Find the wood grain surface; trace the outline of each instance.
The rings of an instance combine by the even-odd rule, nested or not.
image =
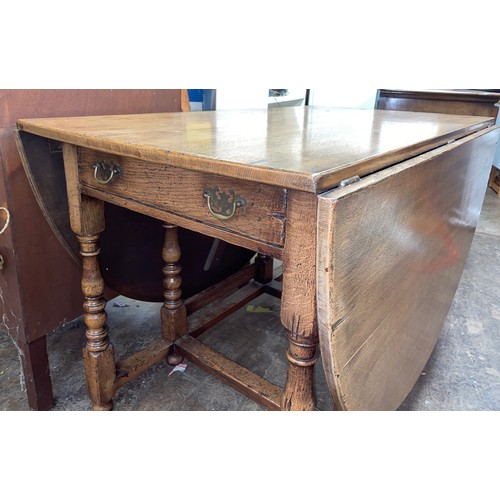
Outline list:
[[[496,117],[499,109],[495,107],[495,103],[500,102],[500,94],[492,92],[457,90],[415,90],[393,89],[380,89],[376,105],[377,109],[408,111],[439,113],[462,115],[487,116]]]
[[[306,191],[321,192],[336,186],[341,180],[354,175],[364,175],[412,157],[492,124],[491,118],[370,110],[340,109],[305,107],[285,107],[266,110],[210,111],[186,113],[171,113],[21,120],[17,123],[21,130],[57,140],[103,151],[184,168]]]
[[[431,353],[447,314],[460,279],[479,215],[498,132],[496,128],[489,131],[483,131],[370,176],[350,186],[332,191],[319,197],[318,256],[317,274],[319,335],[323,362],[328,383],[338,408],[353,410],[392,410],[398,407],[414,385]]]
[[[176,214],[239,234],[250,237],[255,240],[280,246],[284,244],[284,223],[286,208],[286,194],[284,189],[271,186],[260,186],[250,182],[226,178],[222,176],[196,172],[160,164],[96,152],[85,148],[79,148],[80,179],[83,185],[127,199],[138,201],[145,205]],[[246,200],[247,205],[236,210],[235,215],[227,220],[220,220],[211,215],[204,192],[209,187],[217,187],[229,194],[231,190]],[[116,175],[109,184],[103,186],[95,181],[93,165],[99,161],[114,161],[120,165],[122,172]]]

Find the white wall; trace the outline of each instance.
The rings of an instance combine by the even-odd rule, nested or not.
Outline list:
[[[216,88],[216,110],[231,109],[260,109],[268,107],[268,89],[256,88],[229,88]]]
[[[338,85],[328,87],[311,89],[310,95],[309,104],[315,106],[325,106],[347,108],[374,109],[377,92],[377,88],[367,85],[345,85],[347,86]]]
[[[349,108],[374,109],[375,104],[377,89],[368,85],[348,86],[343,86],[339,85],[334,87],[317,88],[311,89],[309,103],[310,105]],[[216,97],[216,109],[263,109],[268,107],[269,99],[268,95],[269,89],[253,88],[217,88]],[[297,93],[304,93],[305,91],[297,91]]]

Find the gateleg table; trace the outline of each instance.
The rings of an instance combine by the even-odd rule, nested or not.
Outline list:
[[[414,385],[430,355],[446,317],[464,267],[486,189],[491,161],[499,133],[492,118],[378,110],[354,110],[304,107],[290,107],[265,110],[220,111],[19,120],[20,134],[34,134],[62,143],[71,225],[79,240],[83,264],[82,284],[87,340],[84,355],[88,391],[94,409],[111,409],[113,394],[127,382],[167,356],[173,362],[183,355],[270,409],[315,410],[313,371],[319,352],[336,410],[392,410],[398,407]],[[104,284],[99,267],[99,236],[105,228],[104,201],[162,220],[166,231],[163,248],[164,302],[161,314],[162,338],[125,360],[115,360],[106,325]],[[288,335],[288,374],[282,388],[272,384],[199,342],[196,336],[224,316],[265,291],[281,296],[281,319]],[[182,251],[176,238],[179,226],[252,250],[258,255],[257,262],[242,269],[237,274],[187,300],[182,300],[182,271],[178,263]],[[270,286],[270,257],[283,261],[282,291]]]

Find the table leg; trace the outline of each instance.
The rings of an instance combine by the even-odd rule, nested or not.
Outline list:
[[[99,260],[99,238],[105,227],[104,212],[104,202],[81,194],[79,180],[79,166],[77,150],[75,146],[68,144],[63,144],[63,152],[65,173],[68,195],[70,222],[72,230],[77,236],[80,246],[80,251],[82,258],[82,291],[85,298],[84,303],[84,321],[86,325],[86,334],[87,342],[83,353],[88,393],[94,410],[111,410],[113,398],[115,391],[116,368],[113,349],[110,343],[106,324],[105,301],[103,296],[105,285],[100,269]]]
[[[172,342],[179,338],[183,337],[187,331],[187,320],[186,309],[181,298],[182,294],[181,286],[182,282],[181,275],[181,267],[179,263],[181,252],[178,240],[177,226],[170,224],[164,224],[165,232],[165,237],[162,255],[165,264],[163,268],[164,303],[161,310],[162,330],[162,334],[164,338]],[[167,358],[168,364],[177,365],[182,361],[182,357],[175,353],[175,347],[173,347]]]
[[[109,339],[106,321],[107,317],[105,311],[106,302],[103,296],[104,290],[104,282],[100,270],[98,257],[99,253],[99,234],[88,236],[78,236],[81,250],[83,270],[82,281],[82,290],[85,298],[84,303],[84,321],[86,325],[86,335],[87,341],[84,350],[84,362],[86,374],[88,392],[91,399],[94,410],[111,410],[114,393],[115,367],[114,352]]]
[[[288,365],[287,377],[281,403],[281,410],[315,410],[315,399],[313,381],[314,367],[317,357],[316,353],[319,340],[317,328],[316,307],[316,226],[310,222],[316,220],[317,198],[315,194],[302,192],[290,192],[287,213],[286,239],[283,262],[283,284],[281,314],[281,320],[287,331],[289,345],[287,353]]]
[[[17,339],[16,344],[22,352],[22,365],[28,400],[29,407],[34,410],[47,410],[51,408],[54,403],[46,344],[46,335],[27,343]]]

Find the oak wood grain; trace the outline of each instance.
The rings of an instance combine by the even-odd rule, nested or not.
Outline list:
[[[414,385],[431,353],[451,304],[463,270],[480,211],[498,132],[498,128],[478,133],[368,177],[353,185],[319,196],[318,225],[318,320],[323,365],[337,408],[353,410],[392,410],[398,407]]]
[[[199,171],[305,191],[320,192],[331,188],[347,177],[367,174],[411,157],[494,123],[491,118],[397,112],[377,110],[363,110],[302,107],[285,107],[266,110],[210,111],[183,113],[162,113],[154,114],[19,120],[18,127],[22,130],[57,140],[106,152]]]
[[[165,359],[173,343],[163,339],[158,339],[143,349],[138,351],[126,358],[119,360],[116,364],[116,378],[114,382],[115,391],[143,373],[151,367]]]
[[[183,216],[168,212],[162,209],[147,205],[132,199],[116,196],[99,189],[96,189],[82,185],[82,193],[90,197],[109,202],[118,206],[144,214],[157,219],[172,223],[187,229],[220,239],[226,242],[277,258],[281,259],[283,255],[283,248],[278,246],[257,240],[250,237],[228,231],[217,226],[190,219]]]
[[[317,195],[298,191],[289,192],[286,231],[287,235],[283,263],[283,283],[281,309],[281,320],[289,340],[289,346],[287,352],[288,365],[287,376],[281,402],[281,410],[314,410],[316,406],[313,385],[313,376],[318,340],[316,309],[316,233]]]
[[[243,286],[252,280],[256,273],[256,264],[248,264],[236,273],[214,285],[213,285],[184,301],[187,313],[188,314],[192,314],[215,300],[223,300]]]
[[[194,337],[198,336],[219,322],[223,319],[239,309],[259,296],[263,293],[264,287],[252,281],[222,300],[214,300],[209,304],[188,316],[188,333]]]
[[[107,154],[103,154],[80,147],[78,156],[80,181],[84,185],[127,199],[140,200],[143,204],[199,221],[270,244],[282,246],[284,239],[284,222],[286,206],[286,194],[284,189],[270,186],[260,186],[250,182],[226,178],[222,176],[196,172],[160,164]],[[217,187],[228,193],[232,191],[246,200],[247,206],[237,209],[234,216],[227,220],[219,220],[210,213],[204,193],[206,188]],[[109,184],[103,186],[95,180],[93,164],[100,161],[115,162],[121,166],[121,173],[115,175]]]
[[[255,373],[240,365],[188,335],[177,341],[176,345],[180,353],[189,360],[244,394],[268,409],[273,410],[279,410],[282,389],[269,382]]]

